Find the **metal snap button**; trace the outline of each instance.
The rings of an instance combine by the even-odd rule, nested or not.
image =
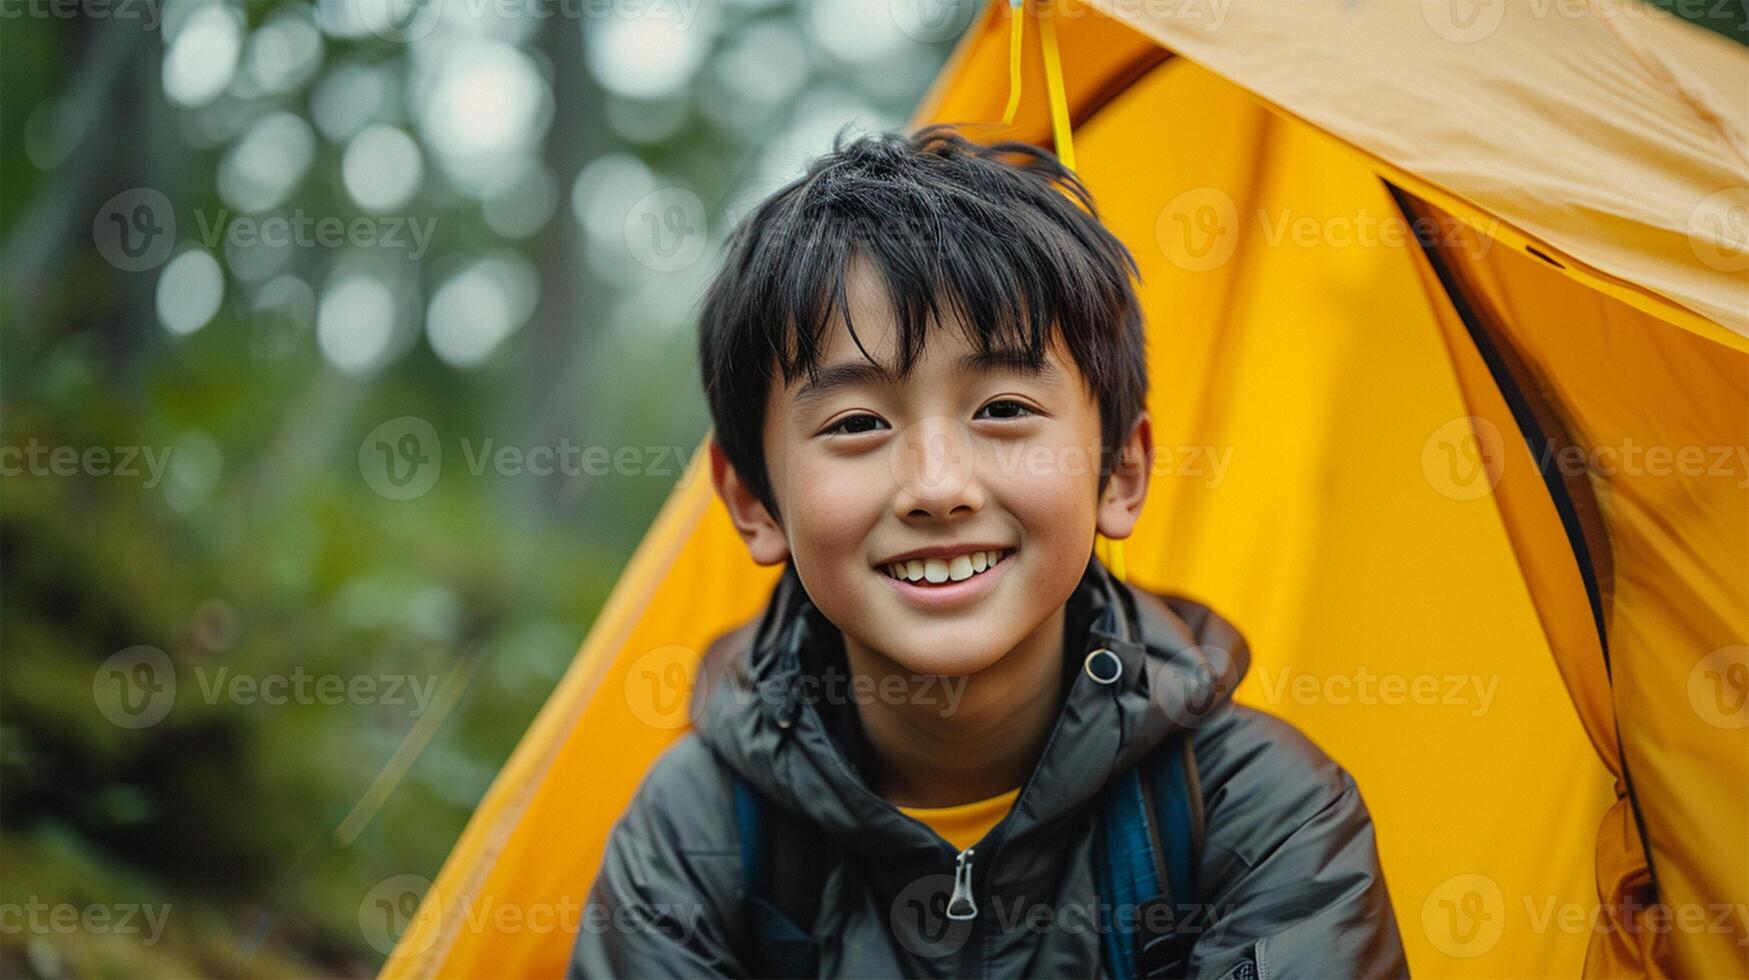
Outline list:
[[[1104,647],[1089,652],[1084,664],[1085,671],[1095,682],[1105,685],[1113,684],[1120,679],[1123,671],[1122,662],[1114,652]]]

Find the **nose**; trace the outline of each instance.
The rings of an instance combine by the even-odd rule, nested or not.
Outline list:
[[[984,508],[985,496],[968,434],[953,418],[923,419],[907,427],[895,444],[892,460],[895,479],[894,512],[902,520],[952,520],[975,515]]]

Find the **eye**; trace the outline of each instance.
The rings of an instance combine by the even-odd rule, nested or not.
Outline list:
[[[1037,414],[1034,409],[1018,401],[1011,399],[999,399],[984,406],[979,412],[977,417],[1001,420],[1009,420],[1021,418]]]
[[[822,431],[822,434],[832,434],[855,435],[875,431],[886,426],[885,421],[876,416],[866,413],[859,413],[845,417]]]

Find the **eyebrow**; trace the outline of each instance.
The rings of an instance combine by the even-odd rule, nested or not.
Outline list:
[[[794,397],[796,404],[806,404],[817,401],[842,388],[891,384],[895,379],[888,369],[864,360],[843,362],[820,368],[813,378],[799,388]],[[963,373],[988,373],[1007,371],[1029,376],[1048,384],[1060,384],[1063,376],[1048,360],[1038,359],[1019,349],[996,349],[968,353],[961,358],[959,368]]]
[[[1061,383],[1062,375],[1048,359],[1033,356],[1024,350],[1011,348],[1001,348],[968,353],[961,358],[960,369],[966,373],[989,373],[1001,371],[1011,372],[1035,378],[1046,383]]]
[[[816,372],[814,377],[800,387],[795,396],[796,403],[805,404],[819,400],[839,389],[867,385],[888,384],[894,379],[886,369],[867,361],[850,361],[823,367]]]

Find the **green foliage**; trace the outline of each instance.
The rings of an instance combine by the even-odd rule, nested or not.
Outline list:
[[[605,18],[510,19],[408,43],[330,24],[358,0],[152,0],[130,20],[111,14],[24,14],[0,27],[0,463],[0,907],[15,915],[40,906],[47,918],[0,932],[0,974],[130,976],[371,974],[383,958],[359,921],[372,886],[396,875],[434,877],[472,810],[561,674],[706,426],[692,358],[694,305],[733,213],[787,175],[789,142],[817,150],[839,123],[898,124],[946,55],[949,38],[907,39],[874,61],[830,57],[810,43],[823,16],[810,3],[704,5],[678,37],[703,60],[671,93],[649,97],[612,90],[592,62]],[[498,191],[480,191],[445,155],[433,73],[445,63],[532,65],[550,111],[529,116],[534,139],[490,174],[545,173],[549,212],[517,223]],[[324,87],[360,72],[389,86],[362,122],[412,134],[423,160],[412,197],[388,217],[436,223],[424,255],[376,243],[296,244],[277,256],[225,243],[270,216],[386,220],[345,162],[355,139],[327,117],[363,103]],[[129,272],[100,243],[106,201],[137,187],[165,194],[177,221],[175,252],[204,250],[222,272],[222,300],[203,318],[202,279],[173,280],[170,260]],[[442,288],[485,258],[531,291],[524,313],[479,357],[436,340]],[[684,187],[705,205],[710,247],[677,271],[643,259],[618,220],[650,187]],[[403,322],[371,367],[348,370],[334,346],[380,326],[365,317],[324,338],[318,311],[350,272],[387,284]],[[371,475],[378,426],[410,415],[431,426],[443,469],[426,493],[399,500]],[[234,79],[218,94],[195,91],[214,55],[177,63],[194,74],[166,92],[184,25],[206,7],[233,11],[242,53]],[[530,474],[531,450],[563,446],[670,447],[658,472]],[[466,687],[379,809],[360,803],[447,682]],[[53,915],[119,914],[128,907],[169,910],[160,936],[105,925],[56,928]],[[238,203],[298,153],[300,132],[310,135],[309,162],[280,200],[251,215]],[[135,728],[114,698],[154,690],[175,693],[161,720]],[[251,157],[236,148],[278,113],[292,136]],[[499,311],[474,300],[448,309],[464,341]],[[464,120],[474,137],[516,111],[503,100]],[[139,647],[161,652],[163,669],[116,664]],[[800,58],[745,57],[755,40]],[[299,44],[314,36],[315,63],[294,71]]]

